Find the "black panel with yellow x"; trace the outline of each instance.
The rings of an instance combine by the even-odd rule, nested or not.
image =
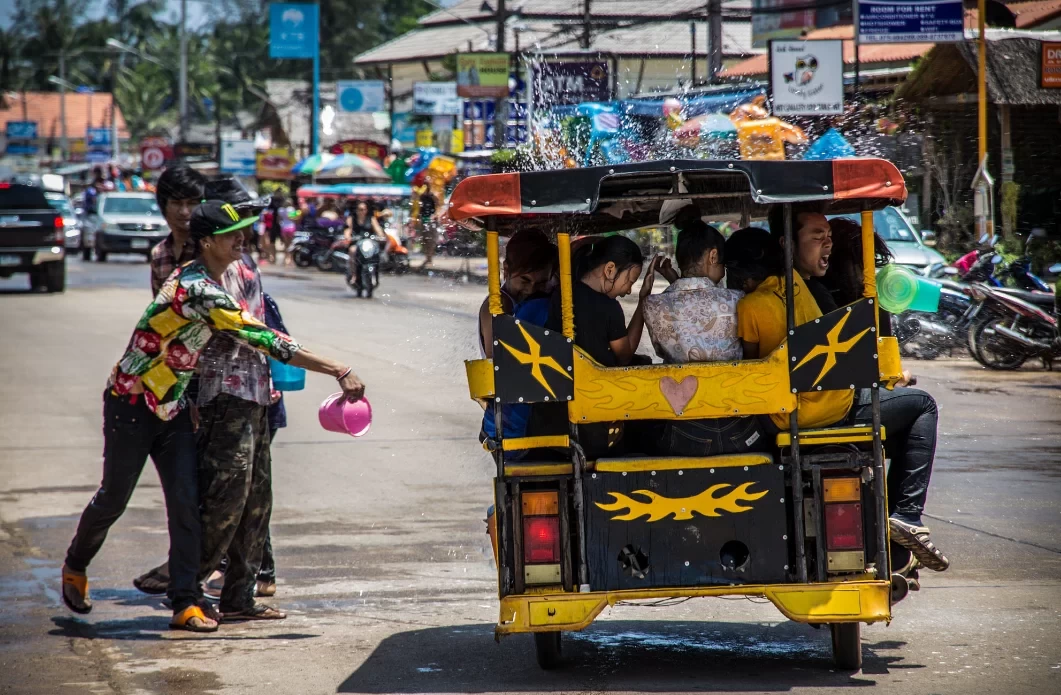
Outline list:
[[[495,342],[493,353],[495,394],[504,403],[567,402],[573,395],[573,346],[559,331],[553,331],[515,319],[507,315],[500,315],[493,318],[493,333]]]
[[[869,299],[863,299],[797,327],[789,345],[791,387],[800,392],[824,390],[844,390],[869,387],[878,382],[877,335],[874,329],[874,306]]]

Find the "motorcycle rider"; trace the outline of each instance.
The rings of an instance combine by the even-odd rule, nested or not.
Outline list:
[[[354,214],[348,218],[342,243],[349,249],[350,277],[355,286],[360,285],[360,265],[357,255],[351,247],[355,241],[369,235],[381,239],[385,236],[376,217],[369,213],[367,201],[361,200],[357,204]]]

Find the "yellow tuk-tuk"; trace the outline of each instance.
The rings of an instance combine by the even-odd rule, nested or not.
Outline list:
[[[562,632],[584,630],[608,606],[627,601],[695,597],[766,597],[790,620],[831,627],[835,665],[846,670],[861,667],[860,624],[891,620],[891,605],[911,588],[902,570],[892,575],[879,388],[892,388],[902,375],[897,342],[878,331],[872,211],[906,200],[905,180],[893,164],[876,158],[829,161],[660,161],[616,166],[470,177],[456,185],[448,215],[468,228],[486,229],[494,357],[466,363],[471,398],[492,403],[498,440],[486,442],[496,462],[495,512],[489,520],[497,565],[501,609],[495,636],[533,632],[539,665],[548,669],[560,663]],[[826,214],[861,212],[864,256],[864,298],[797,327],[792,302],[787,303],[788,340],[760,360],[603,368],[573,343],[577,318],[572,311],[571,238],[656,225],[666,201],[693,201],[705,218],[748,222],[766,217],[770,206],[784,206],[786,297],[793,292],[792,204],[813,202]],[[587,459],[578,440],[579,425],[633,421],[757,416],[787,414],[790,428],[777,436],[773,452],[688,458],[661,456]],[[522,322],[502,312],[498,240],[525,225],[557,231],[563,333]],[[872,421],[848,426],[801,430],[796,417],[798,392],[869,389],[872,395]],[[566,403],[569,434],[504,438],[503,405]],[[509,460],[528,449],[556,452],[543,460]]]

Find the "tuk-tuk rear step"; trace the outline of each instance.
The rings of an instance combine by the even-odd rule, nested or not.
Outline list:
[[[815,429],[804,429],[799,431],[799,446],[813,446],[827,444],[858,443],[864,442],[868,443],[873,441],[872,425],[841,427]],[[776,443],[778,447],[789,447],[792,441],[790,432],[781,432],[777,434]],[[881,425],[881,441],[886,439],[886,429]]]

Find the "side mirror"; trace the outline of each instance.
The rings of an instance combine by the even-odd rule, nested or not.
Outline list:
[[[1002,256],[998,254],[994,254],[991,258],[991,262],[996,265],[1002,262],[1003,260]]]
[[[931,230],[922,230],[921,233],[922,240],[925,246],[934,247],[936,244],[936,237],[935,233]]]
[[[958,276],[959,274],[958,269],[951,266],[945,266],[942,271],[944,275],[953,276]]]

